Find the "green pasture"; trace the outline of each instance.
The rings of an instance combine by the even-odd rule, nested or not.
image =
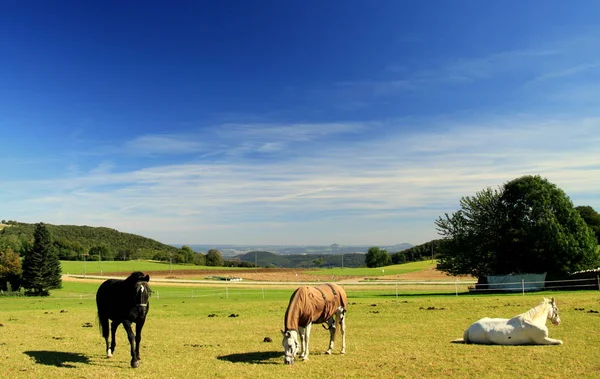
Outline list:
[[[128,343],[123,328],[118,329],[115,357],[106,360],[95,314],[94,294],[100,282],[65,282],[63,289],[53,291],[49,298],[0,298],[0,377],[13,378],[277,378],[285,377],[424,378],[454,377],[465,378],[594,378],[600,375],[600,312],[600,293],[596,291],[553,292],[501,295],[412,294],[403,292],[396,297],[393,286],[371,287],[346,286],[350,304],[347,319],[347,355],[339,355],[339,337],[334,356],[324,355],[329,333],[318,326],[313,327],[310,361],[284,366],[279,332],[293,285],[266,289],[231,285],[182,287],[153,284],[153,298],[142,341],[140,369],[131,369]],[[556,296],[563,324],[557,327],[548,323],[550,337],[564,340],[563,346],[489,346],[454,344],[449,342],[460,337],[467,326],[481,317],[511,317],[538,305],[543,296]],[[273,342],[262,342],[268,336]]]
[[[325,275],[337,277],[348,276],[357,276],[372,277],[392,275],[396,275],[425,270],[436,267],[436,262],[431,260],[426,261],[412,262],[404,264],[393,265],[384,267],[372,268],[363,267],[357,268],[342,268],[340,267],[328,269],[323,269],[308,271],[306,273],[317,275]]]
[[[163,271],[202,270],[247,270],[250,268],[237,268],[225,267],[203,266],[176,264],[171,265],[168,263],[140,260],[137,261],[61,261],[62,273],[67,274],[80,275],[85,273],[91,275],[105,273],[144,271]]]
[[[63,274],[83,275],[84,273],[90,275],[96,275],[108,273],[142,271],[163,271],[208,270],[230,271],[253,270],[252,268],[219,267],[173,264],[141,260],[138,261],[61,261],[62,271]],[[436,265],[435,261],[428,260],[426,261],[414,262],[377,268],[347,268],[315,269],[304,271],[309,274],[319,276],[333,277],[356,276],[373,277],[404,274],[404,273],[420,271],[432,268]]]

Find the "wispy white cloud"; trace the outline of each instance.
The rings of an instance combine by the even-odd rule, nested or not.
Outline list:
[[[491,79],[525,73],[530,81],[545,75],[559,74],[555,66],[546,63],[566,54],[566,50],[556,49],[538,49],[525,48],[480,56],[457,58],[429,62],[416,69],[411,69],[405,66],[391,65],[383,69],[381,73],[375,73],[376,79],[354,80],[336,82],[329,88],[322,88],[316,91],[324,97],[334,96],[338,98],[345,98],[346,103],[356,103],[358,99],[362,99],[364,104],[366,99],[392,97],[399,95],[414,95],[449,86],[454,87]]]
[[[144,135],[128,142],[125,147],[126,152],[134,155],[175,154],[174,155],[192,153],[201,150],[204,145],[202,141],[190,140],[188,136],[165,135]]]
[[[597,30],[585,33],[541,42],[524,41],[522,47],[509,50],[478,55],[437,59],[422,63],[418,68],[392,64],[385,67],[378,73],[373,73],[377,79],[352,80],[337,82],[331,88],[319,90],[327,96],[335,94],[339,97],[348,98],[355,102],[359,99],[365,102],[370,98],[390,97],[401,95],[412,95],[448,87],[454,88],[494,79],[516,80],[516,86],[531,86],[552,80],[559,80],[593,72],[599,73],[600,43],[596,37]]]
[[[233,149],[245,145],[247,138],[261,142],[253,147],[294,141],[293,148],[303,151],[290,157],[288,152],[279,148],[270,150],[273,159],[252,162],[242,155],[230,155],[220,160],[182,160],[174,164],[150,166],[133,170],[122,170],[117,162],[70,178],[8,183],[8,187],[21,188],[22,197],[10,205],[10,210],[32,220],[109,226],[156,237],[167,242],[229,242],[233,240],[246,243],[316,243],[339,241],[345,243],[363,243],[366,235],[372,243],[421,242],[435,237],[433,220],[442,213],[456,209],[459,198],[489,186],[496,187],[513,178],[527,174],[539,174],[554,182],[575,199],[584,199],[600,210],[600,199],[595,195],[600,187],[599,136],[600,119],[536,119],[532,117],[518,116],[505,119],[494,117],[479,121],[457,120],[418,132],[390,123],[384,136],[374,134],[373,129],[360,124],[284,124],[260,128],[249,125],[229,129],[231,133],[218,134],[219,143]],[[327,149],[311,149],[311,143],[317,137],[327,142]],[[382,230],[397,228],[397,232],[384,236]],[[349,134],[361,138],[344,139]]]
[[[557,69],[556,71],[547,72],[538,76],[531,80],[529,84],[534,83],[555,79],[561,79],[567,77],[569,77],[594,70],[600,68],[600,63],[586,63],[578,64],[564,68]]]

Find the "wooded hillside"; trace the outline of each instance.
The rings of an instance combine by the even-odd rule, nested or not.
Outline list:
[[[280,255],[265,251],[252,251],[238,256],[237,259],[247,262],[253,263],[256,261],[260,267],[279,267],[300,268],[333,267],[340,267],[342,264],[342,255],[320,254],[292,254]],[[361,267],[365,265],[365,254],[353,253],[343,254],[343,263],[344,267]]]
[[[46,224],[58,253],[60,259],[77,260],[83,259],[83,254],[90,254],[89,259],[95,259],[99,253],[102,259],[110,260],[115,259],[138,259],[142,258],[151,259],[157,255],[162,255],[170,253],[176,253],[180,250],[173,246],[164,244],[152,239],[133,234],[120,232],[116,230],[104,227],[98,227],[67,225],[56,225]],[[35,225],[11,221],[0,230],[0,247],[8,247],[21,254],[32,245]]]

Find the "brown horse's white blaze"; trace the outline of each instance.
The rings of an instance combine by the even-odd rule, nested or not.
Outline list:
[[[285,352],[284,363],[292,364],[299,352],[301,359],[308,360],[310,335],[312,324],[328,324],[324,327],[330,331],[330,341],[326,354],[332,354],[337,326],[339,324],[342,336],[342,343],[341,354],[345,353],[346,346],[345,335],[346,330],[345,321],[345,315],[348,303],[345,291],[338,285],[329,283],[315,287],[299,287],[292,295],[284,319],[283,341],[282,342]]]

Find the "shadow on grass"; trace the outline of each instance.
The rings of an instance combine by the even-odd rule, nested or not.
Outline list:
[[[40,351],[26,351],[23,353],[35,359],[35,363],[45,365],[59,367],[72,368],[76,367],[71,363],[79,363],[90,364],[90,359],[86,355],[79,353],[75,353],[55,351],[49,351],[44,350]]]
[[[233,354],[221,356],[217,357],[217,359],[234,363],[242,363],[265,364],[277,364],[276,362],[268,361],[274,358],[278,358],[283,356],[285,354],[281,351],[268,351],[266,352],[253,352]]]

